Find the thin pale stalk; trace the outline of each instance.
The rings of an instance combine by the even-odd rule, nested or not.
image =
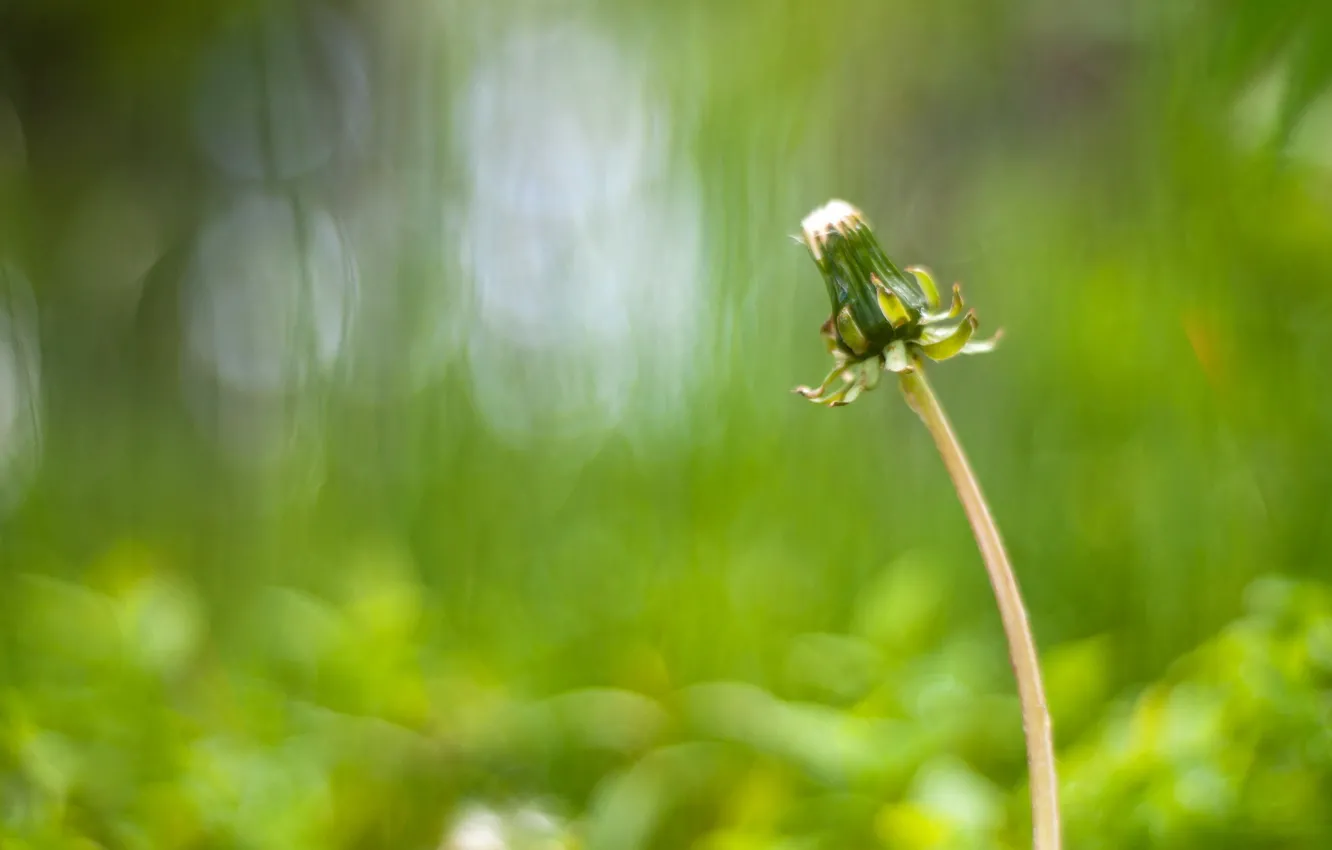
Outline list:
[[[997,527],[978,482],[950,422],[923,371],[923,364],[916,362],[914,370],[901,373],[901,384],[904,395],[930,431],[951,477],[977,540],[999,607],[1017,683],[1027,747],[1035,850],[1058,850],[1061,845],[1057,779],[1051,719],[1044,694],[1036,646],[1016,579]]]

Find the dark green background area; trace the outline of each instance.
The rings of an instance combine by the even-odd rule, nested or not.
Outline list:
[[[0,262],[7,315],[29,280],[40,334],[40,465],[0,483],[12,503],[0,522],[0,848],[472,848],[444,837],[470,805],[492,812],[517,848],[1015,848],[1030,845],[1020,719],[995,607],[965,520],[929,438],[888,381],[847,409],[823,410],[789,394],[828,369],[817,331],[828,309],[818,271],[790,237],[810,210],[836,196],[862,208],[896,263],[929,265],[943,286],[959,279],[987,330],[1006,331],[996,353],[950,361],[931,372],[1005,532],[1043,654],[1060,755],[1070,848],[1320,848],[1332,845],[1332,575],[1332,334],[1332,6],[1310,2],[1089,3],[713,2],[339,4],[365,42],[375,119],[371,175],[411,172],[407,233],[389,267],[407,292],[468,292],[432,203],[459,195],[456,104],[488,43],[469,34],[577,17],[644,64],[671,116],[670,156],[698,181],[705,312],[690,344],[702,376],[662,415],[663,389],[640,379],[619,425],[593,438],[534,432],[517,442],[481,414],[465,351],[410,394],[405,355],[354,394],[336,374],[285,401],[301,423],[276,459],[242,463],[201,426],[181,381],[180,295],[194,238],[222,192],[191,135],[198,62],[223,35],[289,9],[275,4],[0,2]],[[95,189],[152,209],[158,237],[142,286],[91,291],[70,276],[65,235]],[[113,274],[128,248],[111,240],[89,255]],[[551,820],[546,838],[530,837],[533,806]],[[17,149],[4,133],[6,103],[22,129]]]

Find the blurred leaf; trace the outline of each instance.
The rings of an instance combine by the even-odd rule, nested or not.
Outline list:
[[[810,693],[817,699],[845,705],[862,697],[880,681],[885,672],[883,660],[879,652],[873,645],[855,638],[829,634],[808,634],[799,636],[793,640],[787,663],[788,679],[797,690]]]
[[[1076,642],[1061,644],[1045,652],[1042,662],[1048,700],[1055,724],[1062,736],[1075,736],[1093,719],[1110,695],[1110,685],[1113,668],[1113,647],[1109,636],[1099,636]]]
[[[882,646],[892,656],[908,656],[924,649],[942,632],[948,592],[939,564],[925,553],[911,553],[899,557],[875,581],[860,592],[852,627],[853,633]]]

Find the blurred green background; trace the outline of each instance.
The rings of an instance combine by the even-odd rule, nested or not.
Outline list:
[[[828,412],[788,394],[828,368],[816,331],[828,309],[819,275],[791,236],[806,213],[834,196],[862,207],[895,259],[964,283],[987,328],[1007,331],[998,353],[939,366],[933,376],[995,508],[1032,612],[1056,725],[1070,848],[1320,848],[1332,846],[1332,392],[1332,94],[1332,6],[1307,0],[1091,3],[730,0],[286,3],[8,2],[0,20],[0,848],[52,848],[520,848],[667,849],[1022,848],[1030,839],[1020,719],[998,619],[967,525],[931,443],[889,383],[850,408]]]

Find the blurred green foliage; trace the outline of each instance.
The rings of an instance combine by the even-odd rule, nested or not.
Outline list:
[[[1332,404],[1327,388],[1332,308],[1332,10],[1304,0],[1184,4],[776,2],[595,3],[553,10],[526,4],[336,4],[366,42],[371,154],[338,172],[224,179],[195,145],[196,65],[229,26],[249,21],[259,6],[143,3],[0,5],[0,341],[4,341],[0,553],[0,847],[29,848],[782,848],[1017,848],[1029,841],[1020,720],[998,622],[965,522],[926,436],[892,392],[832,414],[792,400],[788,388],[823,362],[816,328],[827,312],[816,270],[786,237],[815,205],[842,196],[864,209],[892,255],[958,280],[1006,341],[996,356],[939,369],[937,382],[1004,528],[1044,653],[1073,848],[1321,848],[1331,844],[1332,685]],[[443,201],[463,196],[468,170],[451,153],[470,128],[456,110],[498,32],[565,21],[593,28],[649,68],[666,185],[694,187],[703,266],[678,388],[645,366],[620,389],[619,420],[583,433],[569,426],[604,399],[561,407],[528,432],[493,419],[485,395],[539,374],[533,389],[575,397],[581,385],[542,356],[482,379],[464,344],[418,380],[434,292],[467,318],[469,282]],[[395,243],[363,259],[362,285],[407,292],[363,363],[288,391],[229,396],[212,383],[182,381],[190,250],[238,182],[302,203],[325,202],[375,223],[385,196]],[[619,304],[624,316],[671,314],[650,288]],[[526,136],[558,152],[572,118],[536,124]],[[41,370],[21,354],[29,281]],[[569,195],[619,162],[601,153],[597,171],[559,183]],[[325,114],[298,98],[265,120]],[[614,274],[628,286],[660,260]],[[244,167],[245,137],[225,149]],[[310,78],[339,77],[310,59]]]

